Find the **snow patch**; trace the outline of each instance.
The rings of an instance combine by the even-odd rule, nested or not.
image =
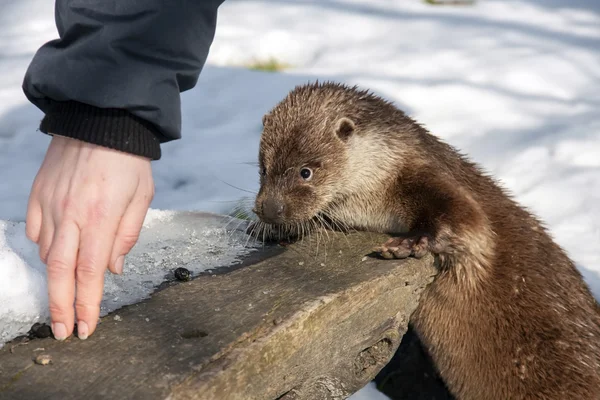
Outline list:
[[[104,291],[101,306],[101,316],[124,306],[138,302],[149,296],[159,284],[171,278],[175,268],[185,267],[195,275],[199,273],[233,265],[239,262],[255,248],[244,232],[247,222],[228,217],[210,214],[166,211],[150,209],[148,213],[138,242],[126,258],[123,275],[114,275],[107,271],[105,275]],[[0,326],[0,347],[7,341],[27,332],[35,322],[49,322],[46,276],[46,267],[39,259],[37,246],[25,237],[25,223],[0,221]]]

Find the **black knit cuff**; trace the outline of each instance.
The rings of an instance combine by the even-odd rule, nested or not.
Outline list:
[[[149,158],[157,161],[161,156],[160,142],[158,138],[161,134],[156,127],[150,123],[137,117],[125,110],[119,109],[104,109],[73,101],[53,102],[41,123],[40,130],[45,133],[58,135],[72,138],[132,154]]]

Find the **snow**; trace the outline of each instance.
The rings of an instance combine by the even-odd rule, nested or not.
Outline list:
[[[480,0],[473,6],[456,7],[432,6],[421,1],[349,0],[256,0],[228,1],[221,7],[216,37],[197,88],[183,94],[183,139],[163,146],[163,159],[153,165],[157,192],[152,208],[168,210],[198,210],[222,213],[232,210],[243,196],[248,205],[254,192],[258,187],[256,161],[262,116],[296,84],[329,79],[369,88],[392,101],[435,133],[471,156],[499,179],[521,202],[544,220],[558,243],[568,251],[594,292],[600,298],[600,4],[595,0]],[[0,1],[0,216],[0,220],[23,221],[29,189],[50,139],[36,130],[42,114],[25,100],[20,88],[23,73],[37,47],[56,36],[51,2],[43,0]],[[43,269],[23,235],[23,224],[1,223],[0,313],[8,309],[4,300],[14,290],[7,282],[20,281],[21,299],[14,313],[44,309]],[[292,67],[281,73],[248,71],[245,64],[272,57]],[[371,385],[367,395],[376,398]]]
[[[178,212],[152,209],[148,211],[139,241],[126,258],[123,275],[116,275],[106,272],[103,299],[101,305],[101,316],[124,306],[138,302],[149,296],[167,276],[172,279],[174,268],[185,267],[194,274],[232,265],[254,249],[254,242],[249,242],[243,231],[247,225],[246,221],[203,213]],[[0,221],[0,294],[2,307],[0,311],[0,345],[18,335],[26,333],[35,322],[49,322],[45,265],[39,260],[37,247],[25,237],[24,223]]]

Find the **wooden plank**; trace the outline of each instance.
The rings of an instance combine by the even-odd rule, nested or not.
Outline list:
[[[328,233],[329,239],[320,236],[317,250],[316,238],[288,246],[279,254],[273,256],[275,249],[265,248],[260,254],[263,259],[228,273],[199,277],[192,281],[165,288],[143,302],[123,308],[103,318],[95,334],[84,342],[72,337],[60,343],[50,339],[36,339],[11,351],[10,343],[0,350],[0,399],[242,399],[343,399],[370,381],[393,355],[406,329],[409,317],[417,304],[420,293],[433,278],[435,271],[432,257],[394,261],[365,257],[373,246],[386,239],[384,235]],[[44,366],[34,364],[32,360],[41,353],[52,356],[52,364]]]

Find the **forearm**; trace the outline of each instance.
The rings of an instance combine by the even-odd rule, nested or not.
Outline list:
[[[438,254],[449,260],[455,260],[467,257],[476,260],[483,265],[493,250],[493,233],[490,222],[479,204],[459,184],[448,177],[448,181],[432,180],[431,174],[424,174],[418,177],[412,183],[404,185],[404,192],[398,197],[408,204],[414,205],[414,211],[409,219],[409,228],[412,233],[424,235],[428,238],[430,249],[434,254]],[[412,208],[404,206],[403,210]]]
[[[60,38],[44,45],[36,54],[25,76],[23,88],[28,98],[46,114],[40,128],[44,132],[70,137],[155,159],[160,158],[160,143],[181,138],[180,92],[194,87],[206,60],[215,32],[217,9],[222,1],[179,0],[175,1],[146,0],[142,2],[121,0],[90,1],[56,0],[56,21]]]

